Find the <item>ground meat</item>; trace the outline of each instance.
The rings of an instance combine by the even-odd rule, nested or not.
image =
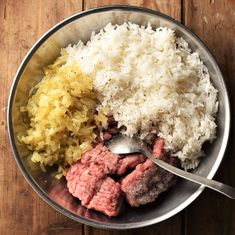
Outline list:
[[[115,126],[116,128],[118,126],[118,122],[115,120],[113,115],[112,114],[108,114],[108,118],[107,123],[108,121],[108,126],[113,127]]]
[[[121,182],[121,188],[125,195],[127,200],[130,205],[136,207],[152,202],[157,198],[160,193],[165,191],[173,184],[174,180],[174,175],[163,169],[154,164],[153,162],[148,159],[143,163],[138,165],[135,170],[126,176]],[[164,156],[163,146],[165,142],[161,139],[158,139],[155,144],[153,150],[153,154],[157,157],[169,163],[169,164],[176,165],[176,159],[169,156]]]
[[[155,155],[158,159],[162,159],[164,155],[165,151],[164,150],[164,140],[162,138],[158,138],[155,143],[153,147],[153,152],[152,150],[154,157]]]
[[[87,165],[83,164],[79,164],[79,162],[78,162],[74,164],[73,165],[73,166],[69,168],[68,172],[67,170],[66,178],[69,182],[70,181],[74,180],[74,178],[79,178],[83,173],[88,168]]]
[[[155,200],[161,192],[163,192],[171,186],[173,182],[173,174],[170,173],[157,166],[153,166],[149,159],[145,163],[138,165],[135,170],[124,178],[121,183],[121,188],[125,195],[127,200],[130,205],[136,207],[155,201]]]
[[[115,174],[120,175],[125,174],[128,169],[135,168],[139,164],[145,161],[147,159],[144,156],[135,154],[127,157],[111,153],[103,144],[97,144],[96,147],[85,153],[80,161],[71,166],[67,173],[66,177],[67,181],[67,186],[71,194],[75,197],[79,198],[83,206],[97,210],[102,212],[109,216],[114,216],[118,214],[123,206],[123,194],[121,190],[120,184],[112,179],[107,175],[113,175]]]
[[[82,156],[81,161],[83,164],[88,165],[98,165],[102,167],[106,175],[107,174],[113,174],[116,172],[118,163],[121,158],[119,155],[111,153],[103,144],[97,144],[96,147],[88,151]]]
[[[102,180],[102,183],[99,190],[98,191],[94,196],[87,207],[87,208],[92,209],[94,209],[102,212],[109,216],[117,216],[120,212],[120,211],[123,207],[123,195],[121,192],[120,184],[109,177],[107,177]]]
[[[126,173],[128,169],[134,169],[138,164],[143,163],[146,159],[146,157],[140,154],[130,154],[125,157],[119,160],[118,165],[116,172],[117,175],[122,175]]]
[[[116,175],[121,175],[125,174],[128,169],[132,169],[135,168],[138,164],[143,163],[146,159],[147,158],[142,155],[138,154],[124,155],[121,156],[116,154],[111,153],[103,144],[98,144],[97,146],[89,151],[86,152],[82,157],[81,162],[86,165],[92,165],[99,166],[104,170],[105,174],[111,175],[118,174]]]
[[[66,178],[68,182],[67,181],[67,186],[71,194],[81,200],[82,205],[87,206],[88,206],[95,193],[99,190],[102,182],[101,181],[104,176],[104,172],[102,168],[97,166],[98,167],[87,166],[84,168],[84,172],[80,175],[78,172],[78,176],[73,175],[73,177],[70,176],[70,172],[75,171],[74,168],[77,169],[84,167],[83,166],[80,162],[75,164],[70,168],[72,170],[68,171]],[[97,169],[94,171],[92,170]]]
[[[173,175],[157,166],[150,160],[141,154],[119,155],[111,153],[101,142],[92,149],[84,154],[79,162],[72,165],[69,169],[66,176],[69,192],[75,197],[80,199],[82,205],[90,209],[94,209],[102,212],[109,216],[117,216],[124,206],[124,195],[129,205],[137,207],[146,204],[155,200],[161,192],[165,191],[173,182]],[[157,157],[166,161],[175,166],[174,158],[167,156],[164,152],[164,139],[158,138],[153,147],[153,154]],[[118,176],[119,178],[112,179],[113,176]],[[129,173],[131,169],[133,171]],[[120,181],[120,175],[122,178]]]
[[[153,133],[149,133],[144,139],[145,143],[149,146],[151,147],[155,144],[157,137],[157,135]]]
[[[112,135],[110,133],[106,132],[104,132],[103,135],[103,140],[105,141],[109,141],[112,137]]]
[[[109,216],[113,216],[118,215],[120,211],[123,206],[123,194],[120,188],[120,184],[112,179],[106,175],[102,166],[97,165],[93,164],[90,165],[79,162],[70,167],[68,171],[66,176],[67,182],[67,186],[71,194],[75,197],[80,199],[83,206],[97,210],[103,212]],[[81,174],[81,169],[83,171]]]
[[[108,141],[115,135],[119,134],[122,130],[126,129],[127,128],[123,126],[119,127],[118,126],[118,122],[116,121],[115,120],[112,114],[109,114],[107,117],[107,124],[108,124],[106,129],[103,129],[101,134],[100,137],[97,138],[98,142],[104,142]]]

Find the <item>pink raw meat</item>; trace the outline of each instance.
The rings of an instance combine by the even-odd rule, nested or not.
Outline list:
[[[127,200],[130,205],[136,207],[155,201],[155,200],[161,192],[163,192],[169,188],[173,183],[173,179],[174,175],[161,168],[157,166],[151,161],[148,159],[143,163],[138,165],[135,170],[126,176],[121,182],[121,188],[125,195]],[[163,150],[164,142],[162,139],[158,139],[155,144],[153,149],[153,153],[157,158],[161,158],[171,164],[176,166],[176,160],[169,156],[164,156],[164,148]]]

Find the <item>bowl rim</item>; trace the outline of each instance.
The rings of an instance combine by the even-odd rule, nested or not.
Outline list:
[[[61,21],[51,28],[42,36],[38,39],[25,56],[20,65],[16,73],[10,90],[7,111],[7,115],[8,135],[15,160],[22,173],[27,181],[33,189],[45,202],[64,215],[78,222],[91,226],[104,229],[117,229],[119,230],[137,228],[152,225],[167,219],[180,212],[190,204],[201,194],[205,187],[199,185],[197,190],[181,204],[169,212],[157,218],[139,222],[121,223],[109,223],[92,220],[76,214],[64,208],[55,202],[45,193],[31,176],[20,157],[19,153],[18,153],[14,137],[12,119],[12,107],[18,82],[26,66],[33,55],[42,44],[52,35],[64,26],[82,17],[92,14],[115,10],[120,11],[126,11],[143,12],[155,16],[159,16],[177,25],[182,28],[194,37],[201,45],[211,59],[213,64],[215,67],[217,72],[222,79],[222,85],[224,86],[225,100],[224,104],[225,108],[225,128],[220,150],[217,158],[207,177],[210,180],[216,173],[225,153],[230,131],[230,105],[228,91],[222,74],[217,62],[211,52],[200,38],[194,33],[181,23],[169,16],[154,10],[138,6],[124,5],[114,5],[110,6],[104,6],[93,8],[73,14],[73,15]]]

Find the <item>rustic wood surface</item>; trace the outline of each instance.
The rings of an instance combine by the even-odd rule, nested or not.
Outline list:
[[[224,75],[229,89],[232,113],[235,109],[235,68],[235,0],[151,0],[104,0],[100,1],[96,0],[15,0],[0,0],[0,120],[0,235],[20,235],[31,234],[35,235],[54,234],[62,235],[67,234],[84,234],[89,235],[98,234],[102,235],[115,234],[145,234],[184,235],[188,234],[219,235],[235,235],[235,201],[230,200],[214,192],[207,190],[190,206],[184,211],[164,222],[146,228],[124,231],[110,231],[88,227],[66,218],[43,202],[27,183],[19,170],[13,157],[8,139],[6,119],[7,98],[14,75],[25,54],[38,38],[57,22],[77,12],[97,6],[116,4],[135,5],[151,8],[166,14],[185,24],[204,41],[215,56]],[[215,179],[235,186],[235,160],[234,155],[235,149],[234,140],[235,128],[232,124],[230,143],[225,158]]]

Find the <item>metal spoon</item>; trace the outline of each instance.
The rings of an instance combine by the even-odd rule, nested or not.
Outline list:
[[[166,170],[176,175],[193,182],[200,184],[216,191],[223,194],[228,197],[232,199],[235,199],[235,188],[213,180],[210,180],[201,176],[196,175],[182,170],[167,163],[154,157],[148,150],[141,140],[137,138],[133,138],[125,136],[118,135],[110,140],[110,141],[106,143],[106,145],[111,152],[118,154],[141,153],[146,156],[150,159],[156,164]]]

